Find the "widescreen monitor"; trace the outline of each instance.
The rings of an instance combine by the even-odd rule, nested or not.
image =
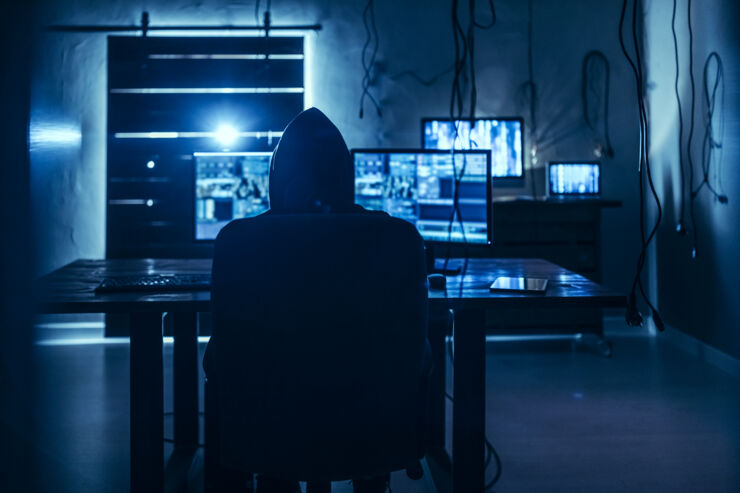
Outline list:
[[[548,189],[549,195],[554,197],[561,196],[597,196],[601,193],[600,184],[600,164],[597,162],[550,162],[548,165]]]
[[[256,216],[269,208],[269,175],[271,152],[203,152],[194,154],[195,172],[195,240],[214,240],[222,228],[229,222],[234,219]]]
[[[496,179],[523,179],[524,163],[523,120],[519,118],[476,118],[472,127],[470,120],[456,120],[457,126],[457,137],[455,131],[455,126],[450,118],[423,118],[422,123],[423,140],[422,144],[425,149],[472,149],[490,150],[492,155],[492,176]]]
[[[396,149],[354,149],[352,153],[355,169],[355,202],[368,209],[386,211],[391,215],[408,221],[415,225],[425,241],[434,243],[443,242],[481,244],[486,245],[492,243],[491,202],[491,151],[457,151],[453,154],[449,151]],[[455,170],[459,179],[458,205],[462,227],[457,217],[453,219],[455,183]],[[455,167],[453,172],[453,155]]]

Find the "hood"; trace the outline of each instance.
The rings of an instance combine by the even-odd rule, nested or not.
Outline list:
[[[280,140],[272,155],[269,186],[270,207],[274,212],[285,213],[337,212],[346,212],[352,209],[354,202],[354,169],[350,154],[343,138],[336,126],[318,109],[311,108],[302,112],[286,127]]]

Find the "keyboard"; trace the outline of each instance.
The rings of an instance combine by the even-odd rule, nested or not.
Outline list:
[[[210,284],[211,278],[210,274],[159,274],[155,275],[135,276],[119,276],[106,278],[95,289],[95,293],[134,292],[160,292],[183,291],[199,291],[210,290]]]

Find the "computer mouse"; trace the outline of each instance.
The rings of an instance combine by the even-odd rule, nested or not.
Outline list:
[[[430,274],[428,277],[429,284],[431,289],[436,290],[441,290],[445,289],[446,283],[446,277],[441,274]]]

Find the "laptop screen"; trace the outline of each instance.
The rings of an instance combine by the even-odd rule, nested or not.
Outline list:
[[[552,196],[570,196],[574,195],[585,196],[597,196],[601,193],[600,186],[600,164],[596,162],[549,162],[548,172],[549,194]]]

